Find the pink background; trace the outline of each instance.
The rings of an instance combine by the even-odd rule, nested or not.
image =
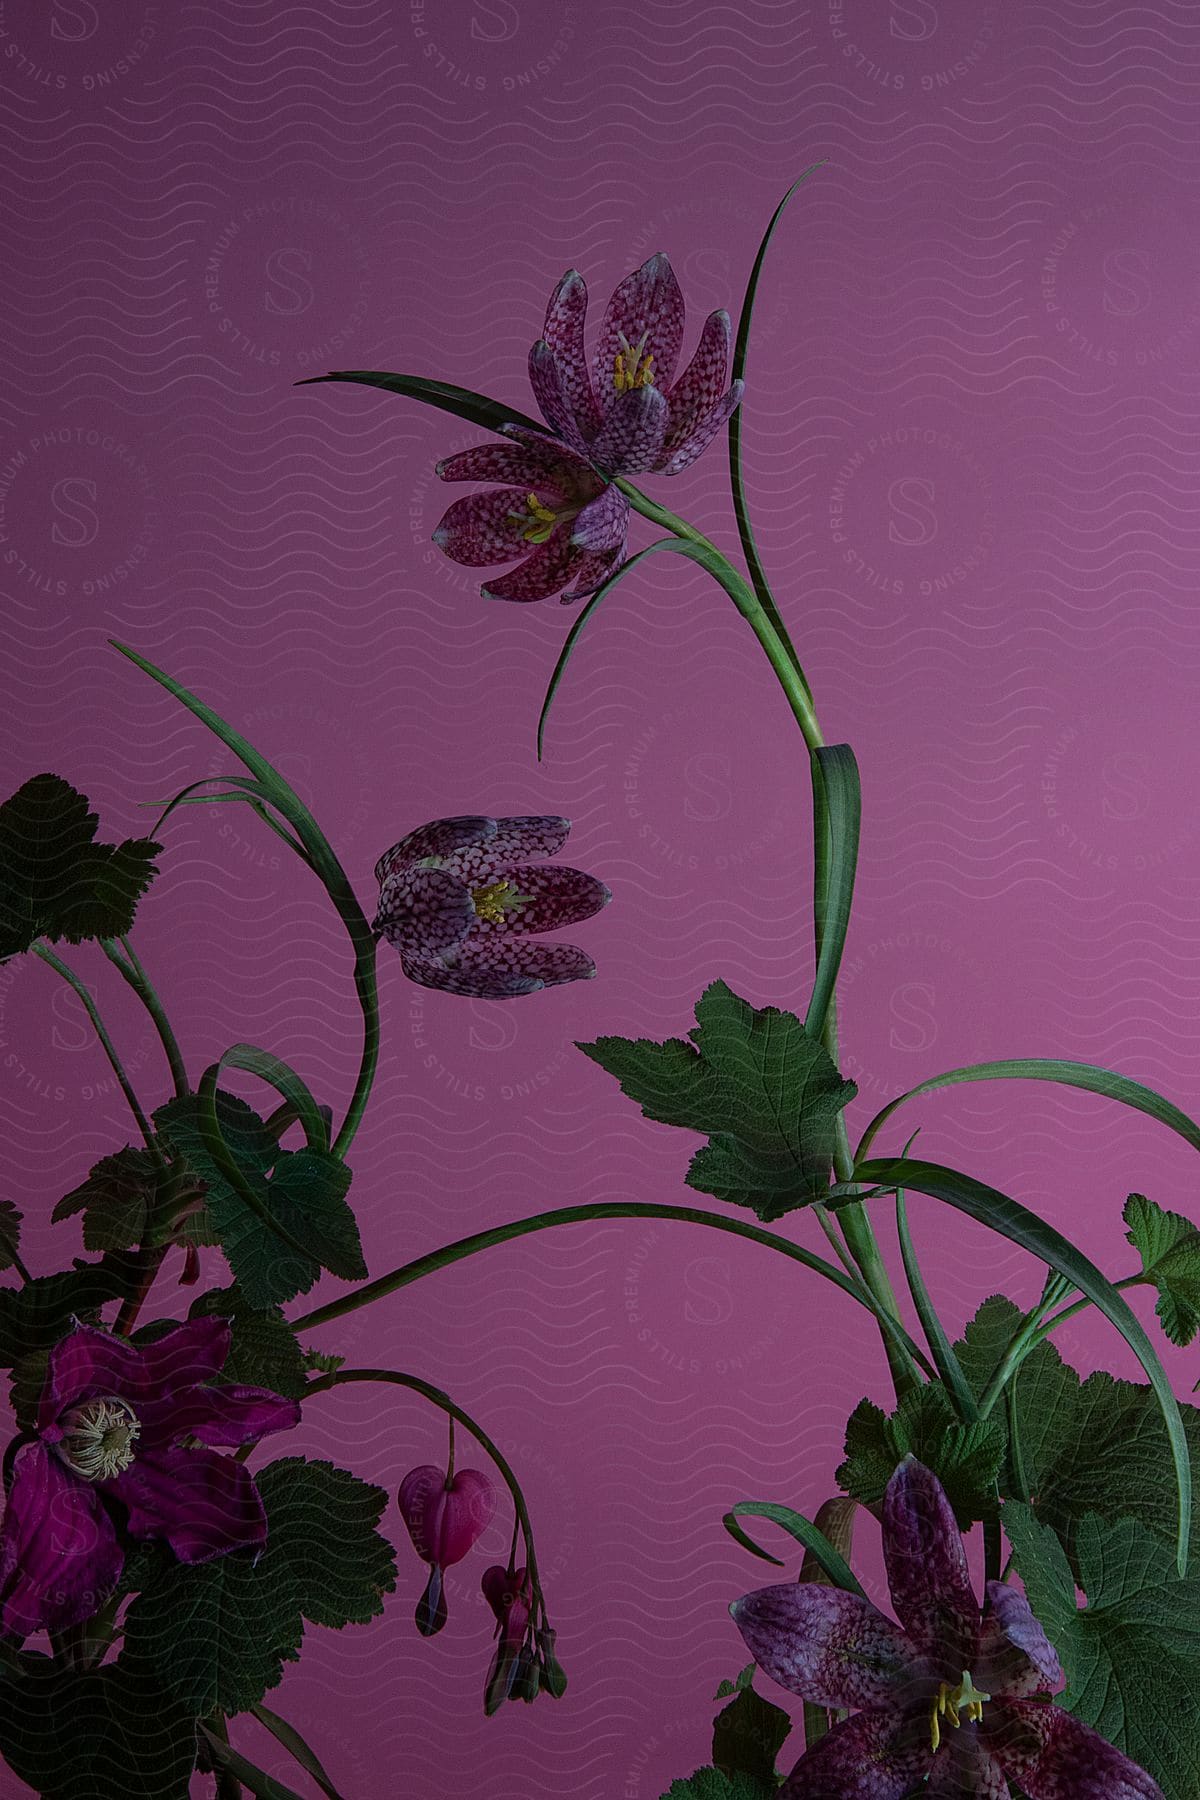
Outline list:
[[[387,395],[292,384],[330,366],[402,368],[476,386],[529,409],[523,362],[554,280],[574,263],[599,296],[657,248],[674,259],[692,319],[739,298],[761,228],[793,176],[826,157],[781,229],[763,284],[746,411],[747,468],[763,550],[831,739],[854,743],[866,794],[861,878],[841,989],[845,1071],[861,1084],[851,1126],[919,1078],[982,1056],[1060,1054],[1121,1068],[1195,1112],[1200,975],[1198,794],[1200,194],[1194,173],[1200,22],[1188,0],[737,0],[616,0],[323,0],[323,5],[9,0],[0,9],[6,236],[0,425],[3,790],[48,767],[86,789],[113,836],[146,828],[139,808],[232,759],[104,641],[120,636],[197,689],[278,764],[322,820],[371,911],[375,856],[419,821],[464,811],[568,813],[571,859],[610,883],[612,907],[573,934],[596,955],[598,980],[499,1005],[424,992],[381,957],[385,1047],[375,1099],[351,1161],[372,1274],[484,1225],[583,1200],[688,1200],[685,1139],[642,1120],[573,1039],[681,1033],[714,975],[757,1002],[803,1007],[811,977],[809,795],[798,734],[746,627],[697,569],[661,559],[614,594],[588,630],[551,719],[544,767],[534,757],[536,709],[571,615],[489,602],[428,541],[447,501],[432,463],[484,435]],[[411,1624],[423,1571],[402,1542],[400,1590],[372,1628],[313,1639],[271,1702],[304,1727],[352,1799],[649,1800],[708,1757],[711,1692],[745,1660],[726,1603],[765,1577],[719,1524],[738,1498],[777,1498],[811,1511],[830,1493],[848,1408],[888,1389],[877,1339],[848,1301],[779,1259],[696,1226],[582,1226],[489,1252],[319,1334],[321,1345],[439,1381],[487,1425],[527,1484],[570,1694],[481,1718],[489,1640],[477,1577],[506,1551],[508,1514],[450,1582],[451,1625],[427,1644]],[[248,814],[216,807],[178,814],[135,936],[177,1022],[193,1075],[239,1037],[283,1053],[336,1108],[348,1097],[359,1050],[344,938],[316,886]],[[1010,1085],[957,1090],[912,1107],[885,1138],[990,1180],[1044,1213],[1115,1275],[1130,1268],[1118,1212],[1130,1188],[1187,1211],[1196,1191],[1190,1152],[1163,1129],[1090,1098]],[[75,998],[28,959],[0,972],[0,1112],[32,1263],[47,1270],[78,1240],[46,1225],[52,1203],[131,1128]],[[311,1406],[303,1443],[387,1485],[443,1450],[442,1424],[417,1400],[365,1388]],[[998,1240],[914,1197],[913,1226],[947,1321],[956,1329],[988,1291],[1033,1298],[1038,1272]],[[157,1048],[98,951],[71,956],[98,986],[148,1104],[166,1096]],[[686,476],[646,486],[731,546],[721,446]],[[1133,1368],[1113,1334],[1084,1318],[1060,1346],[1083,1367]],[[234,1739],[308,1792],[242,1723]],[[1182,1394],[1196,1358],[1163,1349]],[[783,1229],[821,1248],[815,1224],[796,1216]],[[182,1311],[191,1296],[163,1283],[161,1310]]]

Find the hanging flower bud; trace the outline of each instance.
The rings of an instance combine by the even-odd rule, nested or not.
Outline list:
[[[534,1603],[533,1587],[525,1567],[516,1570],[496,1564],[485,1571],[482,1581],[482,1591],[498,1621],[497,1634],[499,1639],[487,1676],[484,1699],[485,1716],[493,1716],[505,1698],[523,1697],[517,1691],[518,1679],[527,1684],[532,1663],[532,1651],[529,1666],[522,1665],[523,1645]],[[527,1697],[531,1700],[536,1692],[536,1687]]]
[[[562,1697],[566,1691],[568,1679],[565,1671],[555,1655],[556,1630],[546,1625],[535,1633],[538,1652],[541,1687],[556,1699]]]
[[[397,1500],[417,1556],[430,1565],[430,1577],[416,1609],[415,1620],[421,1635],[432,1636],[442,1629],[448,1619],[443,1580],[444,1570],[465,1557],[490,1523],[495,1505],[495,1493],[490,1478],[478,1471],[463,1468],[448,1479],[446,1471],[434,1465],[422,1465],[412,1470],[402,1482]]]

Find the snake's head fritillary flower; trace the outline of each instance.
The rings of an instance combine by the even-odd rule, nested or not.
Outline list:
[[[422,985],[480,998],[503,998],[529,993],[546,986],[594,976],[595,965],[588,954],[570,943],[537,941],[532,935],[576,923],[598,912],[612,898],[607,887],[593,876],[569,867],[539,860],[553,855],[567,839],[571,822],[558,816],[501,817],[466,816],[434,821],[408,834],[379,860],[374,873],[382,886],[374,929],[399,949],[405,975]]]
[[[489,1478],[477,1470],[461,1469],[448,1478],[447,1471],[431,1464],[414,1468],[403,1480],[399,1492],[399,1506],[417,1555],[430,1566],[430,1577],[416,1609],[416,1625],[423,1636],[432,1636],[446,1624],[447,1611],[443,1582],[444,1570],[464,1558],[488,1526],[495,1508],[495,1491]]]
[[[238,1385],[209,1386],[224,1366],[232,1342],[228,1320],[212,1315],[175,1326],[142,1347],[101,1329],[79,1324],[51,1350],[33,1436],[16,1454],[0,1540],[0,1630],[23,1637],[41,1628],[56,1632],[91,1617],[119,1581],[124,1561],[110,1507],[114,1502],[132,1538],[165,1540],[181,1563],[198,1564],[243,1548],[262,1550],[268,1529],[261,1499],[246,1466],[216,1449],[249,1443],[298,1423],[299,1404],[265,1390]]]
[[[564,275],[550,298],[543,334],[530,352],[530,379],[541,411],[556,435],[608,477],[646,471],[676,474],[696,460],[739,404],[745,387],[740,378],[726,387],[731,337],[730,315],[721,309],[706,318],[694,356],[677,380],[675,373],[684,334],[685,302],[668,257],[660,251],[620,282],[608,302],[590,368],[584,343],[588,293],[583,277],[573,268]]]
[[[482,1579],[482,1591],[497,1620],[496,1635],[498,1640],[485,1685],[485,1714],[490,1717],[506,1698],[532,1700],[538,1691],[539,1671],[530,1624],[536,1597],[527,1569],[494,1565],[486,1570]]]
[[[883,1502],[883,1555],[897,1624],[861,1596],[817,1584],[793,1583],[756,1590],[735,1602],[730,1611],[757,1663],[780,1685],[816,1705],[853,1711],[801,1757],[779,1792],[779,1800],[904,1800],[910,1793],[1001,1800],[1011,1779],[1030,1800],[1164,1800],[1157,1783],[1096,1732],[1049,1699],[1064,1680],[1058,1658],[1023,1594],[1002,1582],[988,1581],[982,1610],[972,1588],[962,1539],[944,1491],[931,1470],[907,1456],[889,1482]]]
[[[437,464],[437,474],[445,481],[499,482],[503,484],[452,503],[433,534],[433,540],[451,559],[471,567],[519,560],[518,565],[481,588],[484,597],[524,602],[540,600],[558,592],[566,604],[594,591],[613,573],[625,556],[629,508],[623,493],[606,482],[585,457],[546,436],[515,426],[506,428],[512,441],[476,446]]]

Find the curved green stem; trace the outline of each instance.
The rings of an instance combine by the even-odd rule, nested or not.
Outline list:
[[[1038,1324],[1030,1343],[1031,1349],[1043,1341],[1060,1325],[1092,1305],[1091,1299],[1083,1297],[1058,1313],[1047,1319],[1043,1318]],[[1113,1283],[1113,1287],[1120,1291],[1139,1285],[1149,1285],[1148,1279],[1144,1273],[1139,1273]]]
[[[1048,1275],[1041,1298],[1019,1322],[979,1401],[979,1417],[986,1419],[1022,1362],[1039,1341],[1038,1332],[1047,1311],[1061,1299],[1071,1287],[1065,1278],[1052,1272]],[[1085,1300],[1082,1305],[1091,1304]]]
[[[467,1429],[499,1470],[511,1494],[526,1546],[528,1572],[536,1595],[541,1596],[532,1526],[522,1490],[513,1470],[493,1441],[473,1418],[456,1404],[441,1390],[417,1377],[396,1371],[379,1369],[347,1369],[343,1368],[320,1377],[309,1384],[305,1391],[305,1398],[335,1386],[358,1382],[377,1382],[401,1386],[420,1394],[447,1413],[449,1418]]]
[[[37,942],[32,947],[33,952],[71,986],[83,1004],[147,1145],[152,1149],[156,1148],[153,1130],[132,1086],[90,991],[74,971],[43,943]]]
[[[482,1231],[439,1248],[288,1322],[294,1330],[307,1329],[332,1321],[398,1291],[425,1276],[500,1243],[562,1225],[608,1219],[665,1219],[697,1224],[744,1238],[781,1253],[822,1275],[875,1316],[885,1334],[894,1339],[933,1378],[937,1374],[897,1318],[881,1314],[877,1301],[861,1282],[820,1257],[785,1238],[746,1223],[698,1209],[655,1203],[621,1202],[597,1202],[547,1212]]]
[[[123,936],[120,941],[124,954],[118,951],[112,939],[100,939],[100,947],[144,1005],[158,1034],[167,1059],[176,1095],[182,1097],[189,1092],[188,1078],[179,1045],[160,999],[128,938]]]

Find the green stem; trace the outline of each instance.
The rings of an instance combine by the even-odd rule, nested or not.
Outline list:
[[[189,1092],[188,1078],[179,1045],[160,999],[128,938],[123,936],[120,941],[124,953],[123,957],[111,939],[100,939],[100,947],[144,1005],[157,1032],[167,1058],[176,1095],[182,1097]]]
[[[615,485],[624,493],[636,511],[701,551],[706,567],[746,619],[763,648],[783,690],[810,753],[825,744],[806,679],[752,587],[711,541],[687,522],[654,501],[625,479],[618,478]],[[898,1302],[871,1223],[863,1205],[851,1204],[839,1208],[838,1221],[865,1283],[881,1309],[899,1321]],[[814,878],[820,893],[827,877],[829,851],[823,804],[816,795],[820,778],[813,767],[814,803]],[[893,1334],[884,1331],[884,1346],[898,1399],[920,1381],[909,1357],[901,1350]],[[843,1114],[837,1115],[834,1165],[839,1181],[852,1181],[854,1167]],[[822,1041],[836,1067],[839,1058],[835,1002],[831,999],[823,1026]]]
[[[1037,1333],[1047,1311],[1061,1299],[1070,1286],[1064,1277],[1051,1272],[1048,1276],[1041,1296],[1035,1305],[1019,1322],[979,1402],[979,1415],[982,1420],[987,1418],[1015,1372],[1039,1340]]]
[[[114,1044],[102,1020],[92,995],[80,978],[45,944],[38,942],[32,946],[33,952],[67,982],[77,994],[86,1010],[100,1042],[116,1075],[129,1106],[148,1146],[155,1149],[155,1140],[153,1130],[124,1069]]]
[[[780,1253],[821,1274],[876,1317],[883,1331],[895,1337],[933,1379],[935,1372],[898,1320],[880,1317],[874,1298],[859,1281],[845,1274],[829,1262],[785,1238],[745,1223],[698,1209],[654,1203],[620,1202],[597,1202],[547,1212],[485,1230],[442,1247],[369,1282],[289,1322],[295,1331],[328,1323],[398,1291],[425,1276],[500,1243],[562,1225],[608,1219],[665,1219],[697,1224],[744,1238]]]
[[[1084,1310],[1093,1303],[1085,1297],[1080,1299],[1053,1316],[1040,1322],[1032,1339],[1031,1348],[1043,1341],[1060,1325]],[[1119,1291],[1139,1285],[1148,1285],[1148,1280],[1144,1273],[1139,1273],[1113,1283],[1114,1288]]]
[[[499,1449],[478,1423],[439,1389],[417,1377],[396,1371],[379,1369],[342,1369],[320,1376],[305,1389],[305,1399],[316,1393],[347,1383],[376,1382],[401,1386],[422,1395],[467,1429],[499,1470],[511,1494],[526,1546],[528,1572],[536,1595],[541,1596],[532,1526],[523,1494],[515,1473]]]

